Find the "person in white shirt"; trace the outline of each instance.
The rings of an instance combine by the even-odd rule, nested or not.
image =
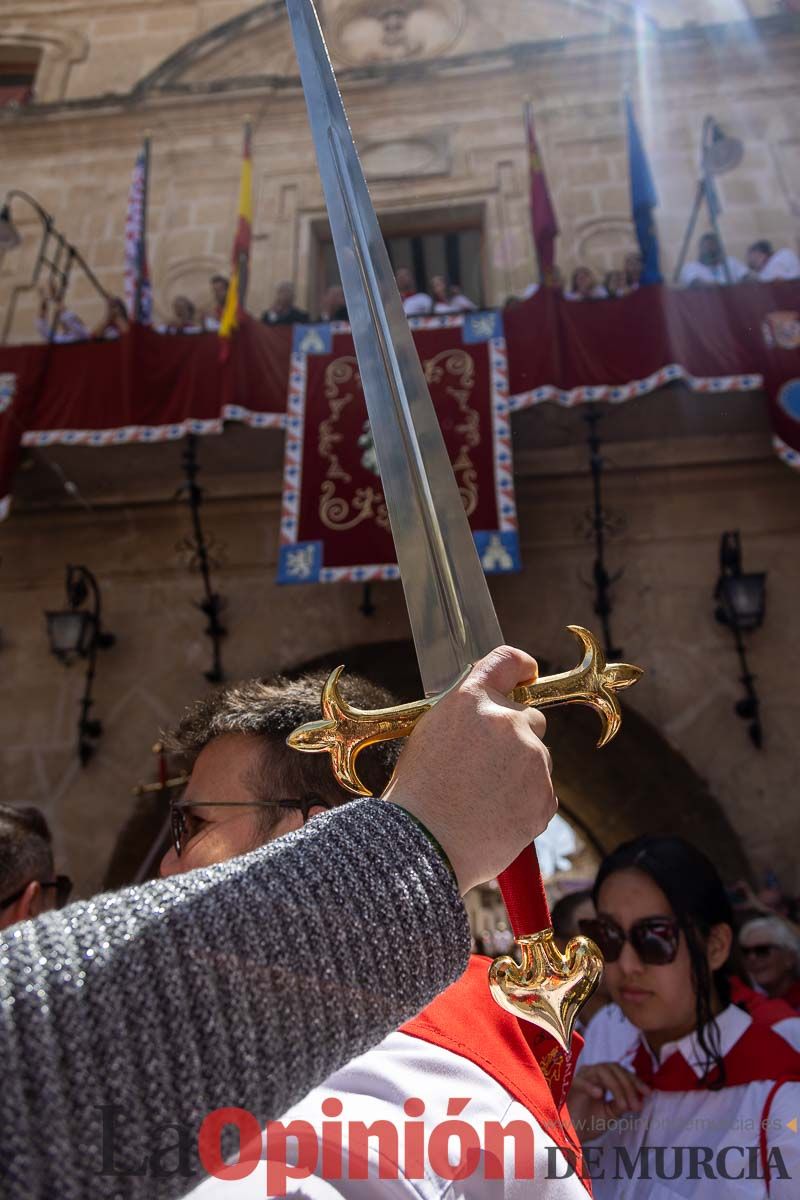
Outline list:
[[[741,282],[748,274],[748,268],[738,259],[732,256],[725,256],[718,238],[714,233],[706,233],[700,239],[698,249],[698,260],[685,263],[680,273],[679,284],[683,287],[717,286]]]
[[[604,954],[608,988],[624,1019],[615,1018],[614,1010],[599,1014],[588,1031],[586,1048],[569,1097],[570,1112],[586,1151],[593,1145],[593,1187],[596,1200],[716,1200],[723,1193],[732,1200],[794,1200],[800,1192],[800,1139],[792,1128],[800,1108],[800,1060],[795,1017],[769,1025],[731,1003],[732,913],[728,896],[711,861],[678,837],[642,837],[620,847],[602,862],[594,888],[597,919],[580,922],[581,931],[594,939]],[[594,1038],[594,1023],[601,1026],[606,1037]]]
[[[221,319],[226,303],[229,284],[228,278],[220,274],[216,274],[211,277],[210,284],[212,299],[212,307],[210,311],[206,311],[203,316],[203,328],[209,332],[218,332],[220,325]]]
[[[432,277],[431,282],[434,304],[433,312],[437,314],[457,313],[477,310],[477,305],[464,294],[459,285],[450,283],[445,276],[437,275]]]
[[[582,301],[608,298],[605,288],[599,285],[593,271],[589,268],[580,266],[573,273],[570,289],[564,291],[564,298],[571,301]]]
[[[747,263],[752,277],[762,282],[770,282],[780,280],[788,280],[800,278],[800,258],[793,250],[786,248],[775,251],[771,243],[765,239],[752,244],[747,251]]]
[[[402,298],[404,310],[407,316],[430,315],[433,311],[433,301],[430,295],[418,291],[413,274],[408,268],[400,267],[396,273],[396,282]]]

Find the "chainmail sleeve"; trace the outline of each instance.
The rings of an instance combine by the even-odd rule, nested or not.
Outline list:
[[[157,1200],[183,1195],[202,1178],[196,1159],[197,1131],[207,1113],[226,1106],[246,1108],[262,1123],[277,1117],[335,1070],[415,1014],[465,970],[470,946],[467,918],[450,871],[422,831],[402,809],[378,800],[364,800],[316,818],[301,830],[231,862],[98,898],[11,928],[0,942],[0,1062],[1,1066],[0,1193],[7,1200],[90,1200],[94,1197]]]

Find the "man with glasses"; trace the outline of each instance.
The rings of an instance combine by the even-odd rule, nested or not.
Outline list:
[[[571,1154],[578,1144],[560,1094],[555,1096],[539,1064],[539,1054],[553,1058],[554,1043],[544,1035],[533,1045],[518,1021],[496,1005],[486,986],[487,959],[475,956],[464,976],[413,1020],[345,1068],[333,1074],[282,1118],[284,1125],[296,1120],[311,1128],[319,1124],[322,1101],[332,1097],[345,1107],[342,1130],[353,1120],[380,1121],[400,1131],[406,1118],[402,1106],[406,1100],[424,1096],[428,1133],[446,1120],[453,1095],[472,1097],[467,1118],[475,1129],[483,1129],[487,1121],[527,1122],[535,1148],[535,1169],[541,1177],[554,1154],[561,1174],[569,1170],[561,1151]],[[286,747],[286,736],[300,724],[318,718],[322,677],[295,681],[247,682],[220,691],[192,705],[175,731],[166,735],[165,745],[193,763],[186,790],[171,806],[172,843],[161,864],[162,877],[177,875],[222,862],[295,830],[320,814],[351,799],[335,781],[327,755],[301,755]],[[386,1163],[377,1147],[363,1163],[343,1138],[344,1177],[332,1188],[322,1166],[318,1178],[303,1178],[296,1185],[298,1197],[335,1196],[342,1200],[358,1195],[364,1171],[373,1182],[384,1177]],[[510,1141],[503,1159],[488,1153],[462,1187],[462,1200],[485,1200],[488,1177],[515,1179],[516,1144]],[[209,1179],[196,1190],[196,1200],[248,1200],[264,1194],[264,1167],[252,1173],[247,1183]],[[382,793],[398,752],[398,743],[384,743],[367,750],[359,761],[359,773],[376,794]],[[347,702],[370,710],[392,703],[388,696],[362,678],[348,676]],[[417,1197],[416,1183],[398,1162],[394,1188],[398,1196]],[[562,1200],[586,1196],[578,1177],[559,1183]],[[445,1188],[443,1163],[434,1157],[426,1169]]]
[[[160,864],[163,878],[229,860],[303,826],[311,818],[354,798],[337,784],[327,755],[306,755],[288,749],[285,738],[301,724],[318,719],[323,676],[306,675],[297,680],[248,681],[222,689],[190,706],[177,728],[164,739],[166,748],[193,764],[186,789],[171,805],[172,844]],[[367,749],[358,763],[362,778],[377,796],[385,789],[399,755],[400,742],[386,742]],[[358,708],[375,709],[396,703],[387,691],[354,674],[347,675],[347,699]]]
[[[55,876],[51,834],[43,814],[36,808],[18,808],[0,803],[0,929],[6,929],[22,921],[37,917],[44,912],[65,906],[73,885],[67,876]]]

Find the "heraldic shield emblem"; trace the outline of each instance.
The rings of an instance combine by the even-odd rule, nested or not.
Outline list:
[[[786,310],[769,313],[764,320],[762,330],[765,343],[768,347],[792,350],[800,348],[800,313],[796,311]]]

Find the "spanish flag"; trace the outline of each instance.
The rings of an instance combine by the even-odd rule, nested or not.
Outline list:
[[[220,320],[219,335],[222,340],[221,355],[224,361],[228,354],[232,335],[239,325],[245,310],[245,302],[249,278],[249,265],[252,234],[253,205],[252,166],[252,128],[249,120],[245,125],[243,159],[240,186],[237,227],[232,256],[232,271],[225,305]]]
[[[530,203],[533,239],[536,251],[541,281],[544,284],[552,284],[554,280],[555,258],[555,240],[559,233],[559,227],[552,202],[535,132],[531,104],[526,101],[525,108],[525,122],[529,156],[530,178]]]

